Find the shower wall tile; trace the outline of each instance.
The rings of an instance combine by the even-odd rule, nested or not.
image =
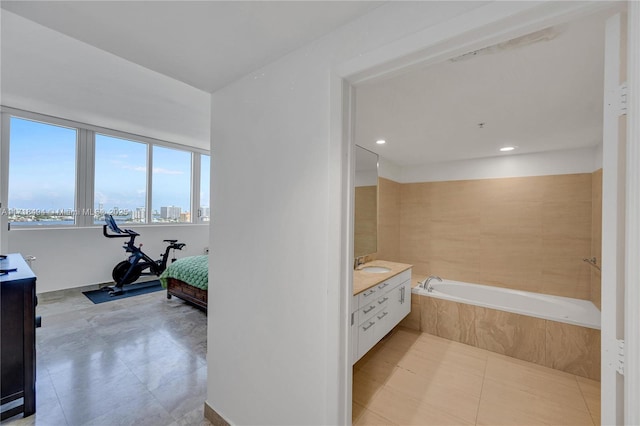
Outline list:
[[[594,380],[600,380],[600,331],[588,328],[550,321],[546,321],[546,366],[552,368],[564,371]]]
[[[398,256],[414,266],[413,271],[419,273],[426,273],[430,270],[429,255],[430,251],[427,243],[430,239],[430,186],[427,184],[417,184],[413,185],[400,185],[399,237]]]
[[[378,258],[399,261],[414,265],[414,272],[439,275],[449,279],[563,296],[599,301],[599,279],[592,277],[591,268],[581,260],[586,257],[598,256],[594,221],[599,222],[594,205],[601,190],[597,185],[597,175],[584,174],[400,184],[381,178]]]
[[[477,342],[477,346],[487,350],[519,359],[543,365],[545,364],[545,320],[476,306],[475,311],[475,326]]]
[[[451,340],[467,344],[476,347],[475,318],[474,306],[430,297],[421,297],[421,331]]]
[[[555,175],[536,177],[543,191],[542,198],[546,201],[554,202],[555,201],[560,202],[589,201],[591,198],[591,189],[590,187],[591,173],[581,173],[579,174]]]
[[[590,267],[581,260],[588,257],[591,251],[591,193],[589,192],[587,200],[577,200],[575,194],[565,201],[544,201],[543,206],[543,227],[542,232],[544,255],[542,265],[543,282],[544,286],[541,292],[551,294],[590,300],[591,291],[590,278]],[[586,191],[579,186],[576,191],[582,193]],[[590,174],[589,176],[589,190],[590,188]]]

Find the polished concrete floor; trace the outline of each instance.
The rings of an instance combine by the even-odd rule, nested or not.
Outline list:
[[[600,383],[595,381],[434,336],[399,327],[354,365],[353,388],[353,425],[591,425],[600,425]]]
[[[105,425],[211,425],[203,416],[206,393],[206,314],[176,299],[168,300],[164,291],[94,305],[78,289],[40,295],[37,313],[42,316],[42,327],[37,330],[37,383],[36,414],[26,418],[18,416],[2,422],[8,425]]]

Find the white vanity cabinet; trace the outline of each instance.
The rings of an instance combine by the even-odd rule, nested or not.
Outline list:
[[[364,355],[409,313],[411,308],[410,292],[411,268],[375,285],[353,297],[352,306],[353,311],[351,316],[353,347],[352,345],[353,364]]]

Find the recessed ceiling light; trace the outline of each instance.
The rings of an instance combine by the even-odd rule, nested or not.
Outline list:
[[[382,139],[380,139],[376,141],[376,144],[381,145],[386,143],[386,140]]]
[[[517,147],[511,146],[506,146],[499,149],[501,150],[499,151],[504,152],[512,151]]]

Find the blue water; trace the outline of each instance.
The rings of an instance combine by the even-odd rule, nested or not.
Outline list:
[[[29,227],[38,226],[63,226],[74,225],[75,222],[72,220],[50,220],[48,221],[41,221],[19,222],[12,222],[10,223],[12,227],[29,226]]]
[[[47,220],[45,221],[28,221],[10,222],[11,227],[35,227],[62,226],[71,226],[75,225],[75,220]],[[142,223],[134,222],[128,222],[131,218],[131,216],[121,216],[119,217],[114,217],[117,223],[124,223],[132,225],[137,225]],[[104,221],[100,220],[93,223],[96,225],[103,225]],[[160,215],[153,215],[153,219],[159,219]]]

